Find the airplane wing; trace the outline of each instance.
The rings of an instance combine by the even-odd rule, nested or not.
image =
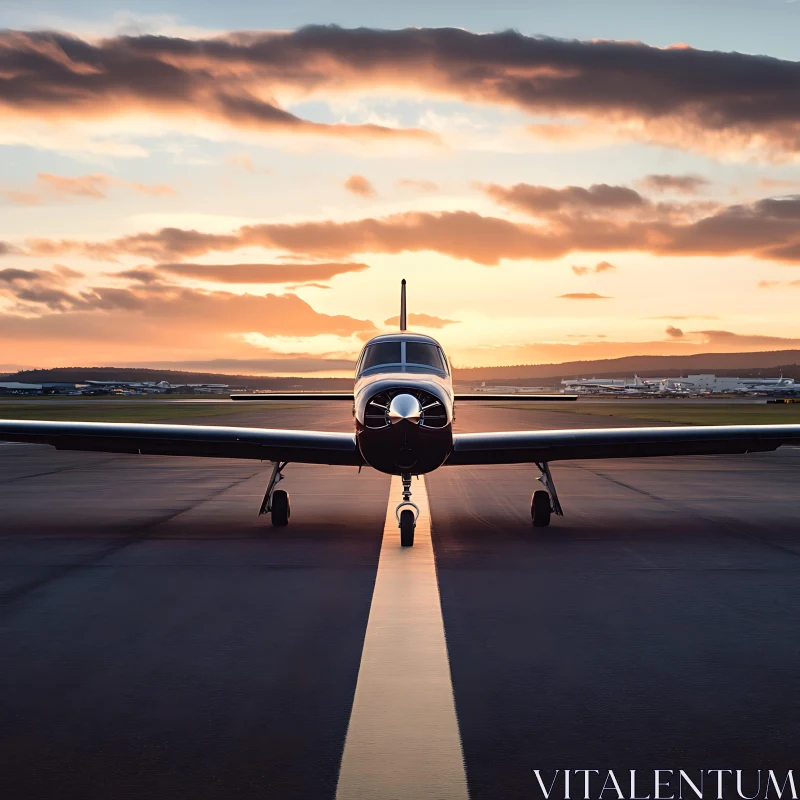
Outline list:
[[[338,392],[331,393],[313,392],[298,392],[294,393],[274,392],[266,392],[264,393],[249,393],[231,394],[229,399],[238,401],[247,400],[268,400],[299,401],[314,400],[335,401],[340,400],[354,402],[354,396],[352,392],[348,393]]]
[[[122,423],[72,422],[0,420],[0,441],[24,442],[50,445],[60,450],[97,451],[101,452],[227,458],[241,458],[316,464],[362,466],[364,462],[358,449],[354,434],[214,426]]]
[[[255,400],[307,401],[311,400],[326,401],[332,401],[343,400],[352,402],[354,398],[351,393],[332,393],[310,392],[286,393],[270,392],[268,393],[251,393],[231,394],[230,399],[239,401],[246,400],[250,401]],[[502,394],[477,393],[473,394],[455,394],[455,401],[569,401],[577,399],[577,395],[547,394]]]
[[[469,401],[572,401],[577,400],[577,395],[551,394],[526,394],[522,393],[502,394],[478,393],[471,393],[469,394],[455,394],[454,398],[456,402]]]
[[[457,434],[454,438],[454,448],[445,465],[511,464],[586,459],[688,455],[727,454],[772,451],[785,444],[800,444],[800,425],[736,425],[730,426],[653,427],[647,428],[587,429],[552,431],[531,431]]]

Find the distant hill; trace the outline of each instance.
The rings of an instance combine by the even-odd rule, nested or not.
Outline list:
[[[252,389],[275,389],[284,390],[292,388],[324,390],[345,389],[352,388],[353,379],[341,378],[276,377],[237,375],[219,373],[195,372],[161,369],[110,367],[64,367],[47,369],[23,370],[6,376],[6,380],[33,383],[52,382],[83,383],[89,380],[108,381],[167,381],[174,384],[189,383],[219,383],[234,386],[245,386]]]
[[[800,378],[800,350],[783,350],[739,353],[709,353],[689,355],[659,356],[631,356],[614,359],[568,362],[552,364],[493,367],[459,368],[454,370],[454,379],[459,382],[472,383],[483,381],[490,383],[499,382],[542,381],[549,379],[631,376],[635,373],[643,377],[675,377],[689,373],[708,372],[721,375],[741,373],[743,377],[760,377],[782,371],[785,376]]]
[[[564,378],[610,377],[639,375],[643,377],[675,377],[689,373],[709,372],[721,375],[740,375],[744,377],[760,377],[779,374],[800,380],[800,349],[739,353],[713,353],[667,356],[632,356],[614,359],[566,362],[553,364],[466,368],[454,369],[454,381],[466,384],[536,383],[554,385]],[[353,380],[348,378],[278,377],[126,367],[64,367],[48,369],[24,370],[7,375],[6,380],[34,383],[49,382],[83,383],[88,380],[151,381],[168,381],[172,383],[220,383],[257,389],[347,390],[353,386]]]

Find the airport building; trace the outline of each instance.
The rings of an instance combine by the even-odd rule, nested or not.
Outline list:
[[[111,395],[178,394],[223,395],[228,393],[233,389],[244,389],[248,387],[232,387],[226,384],[171,384],[165,381],[159,382],[91,381],[84,383],[67,383],[59,382],[27,383],[11,381],[0,382],[0,395]]]
[[[714,394],[723,393],[746,394],[788,392],[800,392],[800,386],[791,378],[750,378],[719,376],[708,373],[702,373],[673,378],[641,378],[636,375],[632,378],[587,378],[562,380],[562,391],[593,394]]]

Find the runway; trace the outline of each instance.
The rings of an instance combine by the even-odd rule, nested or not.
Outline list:
[[[40,446],[4,445],[0,451],[0,792],[7,798],[332,798],[358,796],[360,772],[350,768],[345,796],[343,756],[363,724],[380,732],[384,713],[407,714],[397,737],[413,734],[414,663],[398,679],[399,710],[379,710],[369,696],[370,654],[391,652],[373,634],[404,621],[386,595],[385,568],[404,569],[382,560],[391,480],[370,470],[290,465],[284,485],[292,494],[292,524],[279,530],[256,516],[270,465],[254,462],[64,453]],[[528,509],[536,471],[527,467],[443,468],[424,479],[430,514],[431,560],[405,588],[434,587],[418,614],[434,639],[437,612],[446,645],[418,661],[422,676],[438,658],[436,710],[416,728],[421,742],[443,730],[453,777],[435,797],[456,796],[459,764],[472,800],[541,797],[533,769],[737,769],[794,767],[800,707],[800,498],[800,449],[785,448],[775,453],[746,456],[579,462],[552,465],[565,513],[546,530],[533,530]],[[497,409],[478,404],[458,409],[459,430],[620,426],[626,421],[532,409]],[[349,430],[349,408],[329,405],[264,412],[248,408],[210,424]],[[449,691],[455,727],[441,728]],[[415,676],[424,689],[435,679]]]

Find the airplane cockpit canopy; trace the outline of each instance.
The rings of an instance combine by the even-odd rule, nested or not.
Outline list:
[[[379,372],[427,372],[434,371],[444,375],[449,375],[447,360],[440,346],[433,340],[422,336],[413,338],[383,339],[369,343],[364,349],[359,360],[356,371],[357,376]]]

